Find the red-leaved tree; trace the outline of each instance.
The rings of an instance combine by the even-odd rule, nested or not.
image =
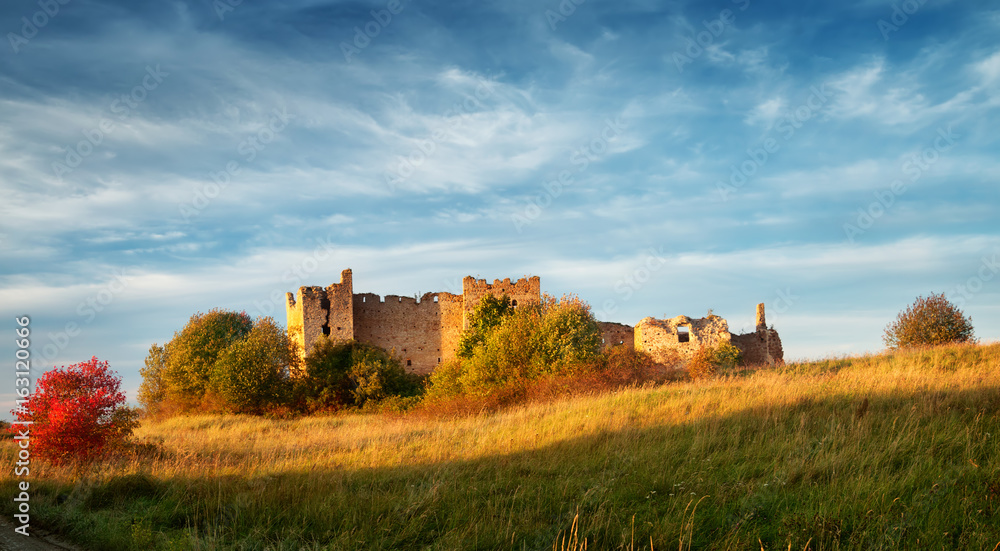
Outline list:
[[[18,421],[29,421],[31,449],[32,453],[56,464],[91,461],[104,453],[109,447],[127,441],[137,424],[134,414],[126,405],[126,395],[120,390],[121,380],[109,367],[108,362],[93,357],[89,361],[50,370],[37,380],[34,393],[21,405],[12,410]]]

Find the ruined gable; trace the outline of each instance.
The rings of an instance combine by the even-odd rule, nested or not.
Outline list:
[[[729,342],[731,337],[726,319],[714,315],[703,318],[692,318],[681,315],[668,320],[649,317],[643,319],[635,326],[635,348],[651,353],[658,361],[669,362],[674,353],[682,360],[690,359],[701,346],[715,346],[723,342]]]
[[[286,310],[289,337],[299,350],[301,357],[305,355],[317,339],[324,335],[339,339],[353,339],[353,324],[352,299],[353,293],[352,272],[348,268],[341,273],[341,281],[326,288],[316,286],[300,287],[297,296],[292,293],[286,293]]]
[[[765,313],[764,304],[758,304],[756,319],[756,328],[754,332],[737,335],[733,335],[731,342],[741,350],[744,364],[753,365],[767,364],[768,365],[783,364],[783,351],[781,341],[777,331],[767,327]]]

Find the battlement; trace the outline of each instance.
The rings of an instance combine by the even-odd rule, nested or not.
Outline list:
[[[437,304],[440,302],[448,302],[461,301],[463,296],[444,292],[437,293],[431,292],[427,292],[418,298],[409,296],[391,295],[382,296],[374,293],[354,293],[353,298],[355,306],[359,305],[364,305],[368,306],[376,304],[407,304],[419,306],[430,304]]]
[[[502,280],[496,278],[491,284],[485,279],[477,279],[467,275],[463,280],[463,294],[470,292],[489,292],[506,293],[509,295],[516,293],[540,293],[540,280],[539,276],[523,277],[513,282],[509,277]]]
[[[511,300],[514,307],[540,302],[541,298],[540,285],[540,278],[536,276],[521,278],[513,282],[508,278],[501,280],[497,279],[490,283],[483,279],[476,279],[471,276],[463,278],[463,297],[464,309],[463,328],[468,327],[469,318],[484,297],[488,295],[507,295]]]

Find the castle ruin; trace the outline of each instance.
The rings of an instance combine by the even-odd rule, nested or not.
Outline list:
[[[540,302],[540,279],[536,276],[511,282],[510,278],[489,283],[469,276],[463,279],[463,295],[444,292],[426,293],[419,298],[389,295],[383,298],[374,293],[353,293],[352,270],[342,271],[340,282],[326,287],[300,287],[297,298],[293,293],[288,293],[286,310],[289,335],[303,357],[317,339],[324,335],[336,339],[353,339],[394,351],[400,356],[407,371],[422,374],[430,373],[440,363],[455,357],[460,335],[467,325],[469,318],[484,296],[507,294],[515,307]]]
[[[286,311],[289,336],[303,358],[316,340],[324,336],[343,340],[352,339],[394,351],[400,356],[407,371],[427,375],[441,362],[455,358],[459,339],[477,305],[487,295],[508,295],[514,307],[541,302],[540,277],[523,278],[513,282],[509,278],[491,283],[468,276],[464,278],[461,295],[444,292],[426,293],[419,298],[390,295],[383,297],[370,293],[354,293],[351,269],[342,271],[341,281],[325,288],[317,286],[299,287],[298,294],[288,293]],[[702,319],[680,316],[667,320],[646,317],[633,327],[621,323],[599,322],[604,346],[627,345],[643,350],[662,360],[674,355],[682,359],[690,358],[700,346],[730,342],[741,350],[745,364],[774,364],[784,362],[779,333],[766,327],[763,303],[757,306],[757,323],[755,332],[738,335],[731,334],[725,319],[712,315]]]

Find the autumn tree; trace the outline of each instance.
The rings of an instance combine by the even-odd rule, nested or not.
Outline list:
[[[920,296],[905,310],[899,313],[895,321],[885,328],[883,340],[890,349],[896,349],[914,346],[969,342],[975,342],[974,331],[970,320],[957,306],[953,304],[942,294],[931,294],[927,297]]]
[[[137,424],[134,413],[127,408],[125,395],[121,390],[121,380],[109,367],[108,362],[93,357],[88,361],[53,369],[45,373],[36,383],[35,390],[26,401],[12,411],[18,421],[29,422],[32,452],[57,464],[76,462],[89,462],[105,453],[109,449],[128,440]]]

